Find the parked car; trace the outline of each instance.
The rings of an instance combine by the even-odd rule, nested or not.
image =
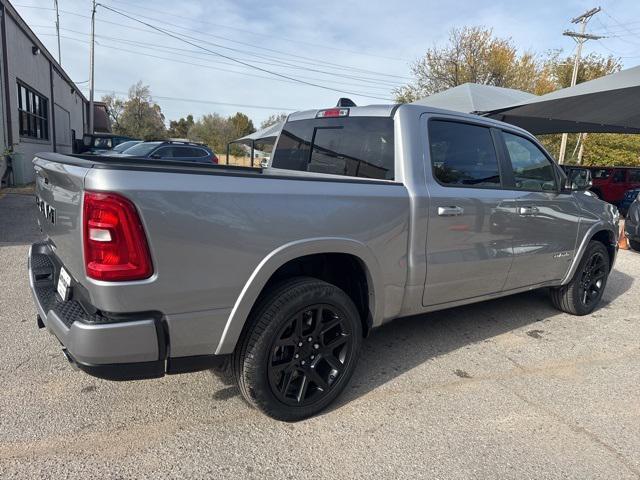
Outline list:
[[[574,315],[590,314],[599,304],[618,250],[618,209],[567,183],[567,177],[533,136],[514,126],[486,118],[407,104],[313,110],[291,114],[279,135],[266,169],[197,164],[154,164],[132,157],[81,159],[43,152],[35,158],[38,221],[47,239],[30,247],[29,276],[39,322],[58,338],[68,359],[84,371],[102,378],[124,380],[156,377],[214,367],[231,372],[248,402],[274,418],[291,421],[311,416],[329,405],[345,387],[354,370],[362,341],[373,328],[398,318],[548,287],[554,307]],[[149,148],[149,142],[132,148]]]
[[[105,152],[104,151],[104,155],[110,155],[124,153],[128,149],[142,142],[141,140],[130,140],[121,143],[117,145],[111,149]]]
[[[625,236],[627,237],[630,247],[634,250],[640,252],[640,190],[639,193],[635,195],[633,202],[629,205],[625,220]]]
[[[626,192],[630,189],[640,187],[640,168],[618,167],[591,167],[593,184],[590,190],[600,198],[612,204],[619,204],[623,199]]]
[[[218,164],[218,158],[210,148],[203,144],[191,142],[165,141],[151,141],[140,143],[128,149],[118,156],[138,157],[165,161],[198,163],[211,164]]]
[[[106,133],[95,133],[93,134],[85,134],[81,141],[77,142],[76,148],[74,153],[83,154],[102,154],[111,149],[124,142],[135,139],[125,136]]]
[[[621,214],[626,216],[630,206],[636,199],[640,193],[640,188],[636,188],[634,189],[628,190],[625,194],[623,199],[619,206],[619,211],[620,209]]]

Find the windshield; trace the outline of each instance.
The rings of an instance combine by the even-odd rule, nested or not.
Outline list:
[[[116,152],[121,153],[130,148],[140,143],[139,141],[128,141],[121,143],[120,143],[111,150]]]
[[[145,156],[149,154],[153,150],[161,144],[161,142],[142,142],[127,149],[126,152],[127,155],[138,156]]]

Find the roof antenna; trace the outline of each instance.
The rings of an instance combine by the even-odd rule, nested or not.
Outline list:
[[[351,99],[342,97],[338,101],[336,107],[356,107],[356,105]]]

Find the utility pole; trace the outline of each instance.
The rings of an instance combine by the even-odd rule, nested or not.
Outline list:
[[[90,43],[90,71],[89,75],[90,91],[89,114],[89,133],[94,134],[94,59],[95,37],[95,23],[96,5],[96,1],[92,0],[91,30]]]
[[[576,53],[574,63],[571,82],[571,87],[576,86],[578,72],[583,44],[588,40],[597,40],[605,37],[585,33],[586,26],[591,17],[601,11],[600,7],[592,9],[577,17],[571,20],[571,23],[576,24],[581,24],[580,32],[567,31],[563,32],[563,36],[568,36],[574,39],[577,43]],[[559,164],[564,164],[568,134],[564,133],[562,136],[560,151],[558,161]]]
[[[60,32],[59,17],[58,4],[58,0],[54,0],[54,4],[56,15],[56,32],[57,36],[58,56],[58,62],[61,66],[61,49]]]

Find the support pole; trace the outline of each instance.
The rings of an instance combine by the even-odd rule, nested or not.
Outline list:
[[[89,118],[89,133],[94,134],[94,63],[95,35],[95,23],[96,5],[96,1],[92,0],[91,30],[90,47],[90,76],[89,80],[90,86]]]
[[[60,32],[59,13],[58,4],[58,0],[54,0],[54,4],[56,16],[56,33],[57,37],[58,57],[58,62],[61,66],[61,47]]]
[[[576,85],[582,50],[583,44],[590,39],[600,39],[605,37],[585,33],[587,22],[597,13],[602,9],[598,7],[592,9],[577,17],[570,21],[575,24],[580,23],[581,27],[580,32],[565,31],[563,35],[571,37],[577,42],[576,54],[575,56],[571,82],[571,87]],[[558,164],[564,164],[568,135],[569,134],[563,132],[558,160]]]

